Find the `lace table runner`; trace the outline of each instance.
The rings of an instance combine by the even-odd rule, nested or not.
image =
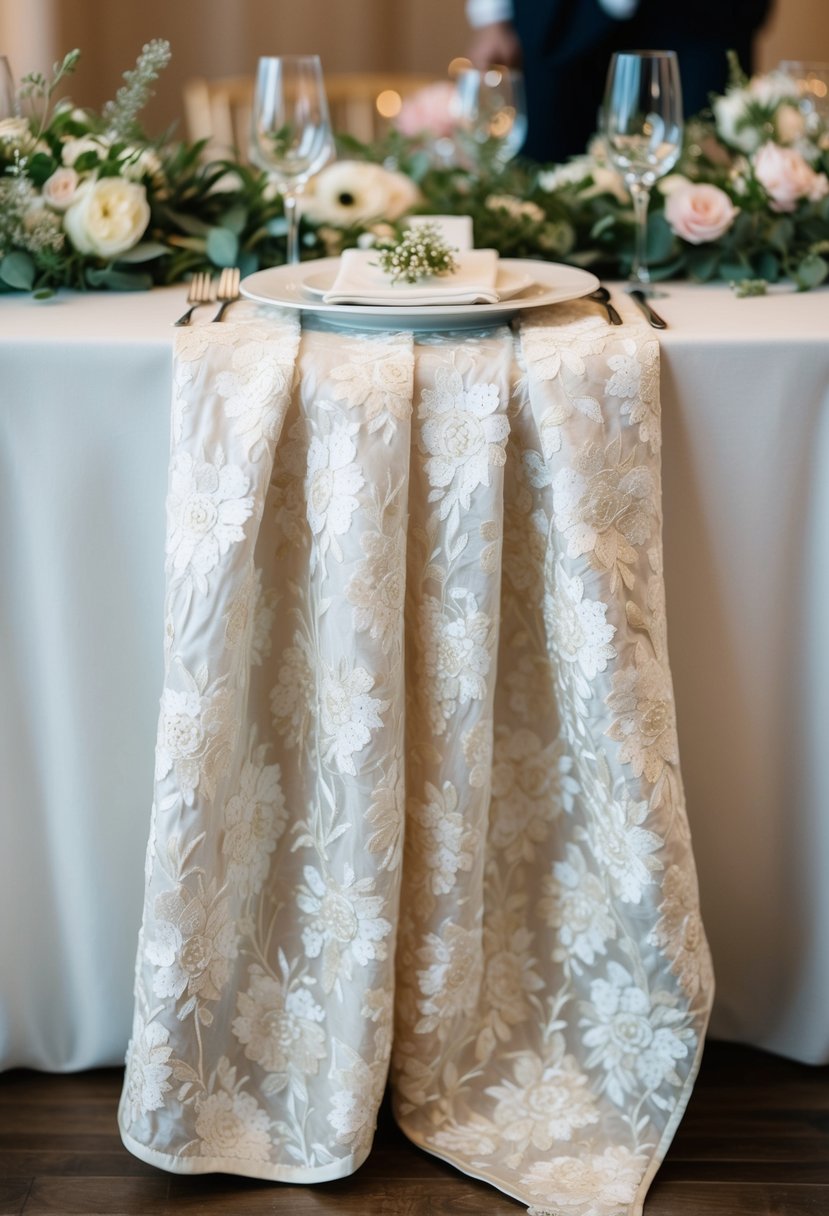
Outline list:
[[[180,1173],[222,1172],[310,1184],[349,1175],[367,1156],[390,1067],[396,1119],[413,1142],[544,1213],[595,1216],[636,1214],[685,1108],[695,1076],[714,989],[682,796],[666,633],[661,553],[658,346],[645,326],[608,327],[591,304],[580,302],[526,319],[521,330],[435,337],[300,330],[294,319],[238,304],[234,322],[183,329],[176,338],[167,539],[166,664],[156,756],[156,783],[136,977],[136,1013],[119,1119],[126,1147],[147,1162]]]

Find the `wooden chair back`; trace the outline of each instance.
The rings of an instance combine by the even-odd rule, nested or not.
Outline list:
[[[333,129],[337,133],[346,133],[364,142],[372,142],[383,135],[406,97],[434,81],[434,76],[405,73],[344,73],[326,75],[325,82]],[[184,103],[188,134],[191,139],[206,139],[208,154],[217,156],[233,154],[243,161],[249,160],[249,136],[254,81],[246,76],[209,80],[202,78],[192,79],[184,85]]]

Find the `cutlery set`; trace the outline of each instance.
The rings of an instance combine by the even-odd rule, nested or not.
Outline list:
[[[202,272],[195,274],[190,282],[187,299],[189,309],[173,324],[178,327],[189,325],[195,310],[201,306],[218,302],[220,306],[212,319],[213,323],[221,321],[227,308],[240,297],[240,272],[238,268],[227,268],[222,270],[218,282],[215,286],[209,274]]]
[[[644,291],[637,289],[628,289],[627,292],[643,313],[651,326],[658,329],[668,329],[667,323],[650,305]],[[610,293],[606,287],[600,286],[590,294],[589,298],[604,306],[609,322],[613,325],[619,325],[623,324],[622,318],[611,302]]]

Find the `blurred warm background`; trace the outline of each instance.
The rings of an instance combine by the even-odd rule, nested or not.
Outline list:
[[[463,0],[139,0],[0,0],[0,52],[8,55],[17,76],[32,69],[44,70],[67,50],[77,46],[83,51],[82,65],[70,89],[77,104],[98,106],[116,91],[122,71],[131,66],[142,45],[153,37],[169,39],[174,57],[145,116],[147,128],[158,131],[176,120],[183,135],[182,83],[194,76],[220,77],[252,72],[259,54],[318,52],[328,72],[396,70],[444,77],[451,58],[465,51],[468,35]],[[776,10],[758,42],[758,68],[770,69],[782,58],[829,61],[829,3],[825,0],[777,0]]]

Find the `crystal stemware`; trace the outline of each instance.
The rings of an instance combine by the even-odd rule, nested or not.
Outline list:
[[[812,133],[829,123],[829,63],[794,60],[782,60],[778,66],[778,71],[791,79],[796,88],[800,103],[800,108],[805,117],[807,129]]]
[[[17,115],[17,105],[13,78],[9,61],[6,56],[0,55],[0,120]]]
[[[299,262],[297,200],[309,179],[322,168],[332,155],[333,142],[321,64],[318,56],[285,55],[259,58],[252,114],[251,159],[268,175],[282,195],[287,225],[287,262]]]
[[[483,71],[471,69],[461,71],[456,78],[456,99],[454,104],[458,142],[475,169],[489,168],[502,169],[516,154],[523,144],[526,135],[527,121],[523,76],[521,72],[502,66],[494,65]]]
[[[680,156],[683,134],[682,98],[678,63],[675,52],[643,50],[615,53],[610,62],[601,119],[602,130],[609,160],[622,176],[632,197],[635,220],[635,242],[630,278],[630,285],[653,294],[647,263],[647,220],[650,192],[656,180],[670,171]]]

